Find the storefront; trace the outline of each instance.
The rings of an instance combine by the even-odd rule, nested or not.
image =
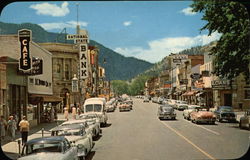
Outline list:
[[[6,112],[7,111],[6,104],[6,92],[7,86],[6,82],[7,84],[6,75],[6,66],[5,64],[1,64],[1,61],[0,63],[0,115],[4,115],[2,116],[6,117],[8,116]]]

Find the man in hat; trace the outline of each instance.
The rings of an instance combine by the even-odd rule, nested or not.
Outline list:
[[[22,139],[22,145],[24,145],[27,141],[29,129],[29,122],[27,120],[26,116],[23,116],[23,118],[20,122],[19,124],[20,128],[21,135]]]

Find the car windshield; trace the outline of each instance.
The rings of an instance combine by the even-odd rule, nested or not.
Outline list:
[[[230,107],[224,107],[219,110],[226,112],[230,112],[234,110]]]
[[[44,143],[32,144],[25,146],[24,150],[26,155],[32,154],[35,153],[50,152],[62,152],[62,144],[60,142],[56,142],[52,143],[48,142],[49,143]]]
[[[83,131],[81,130],[62,130],[64,131],[59,131],[58,134],[58,136],[82,136],[83,135]]]
[[[86,110],[86,112],[101,112],[102,110],[102,105],[100,104],[90,104],[85,106]]]
[[[171,107],[163,107],[162,110],[166,112],[172,112],[173,110],[173,108]]]

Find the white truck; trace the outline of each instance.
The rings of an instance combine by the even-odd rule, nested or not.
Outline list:
[[[102,126],[106,126],[108,119],[106,112],[106,107],[105,109],[106,102],[105,98],[88,98],[90,99],[86,99],[83,106],[84,114],[91,114],[96,113],[100,119],[100,122]]]

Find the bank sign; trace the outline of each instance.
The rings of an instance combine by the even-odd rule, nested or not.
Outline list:
[[[86,79],[88,76],[88,72],[87,57],[88,45],[86,44],[80,44],[80,49],[79,53],[80,61],[80,71],[79,75],[80,74],[79,78],[82,79]]]
[[[20,42],[21,53],[20,57],[21,57],[19,60],[19,70],[27,71],[31,69],[32,69],[30,52],[30,48],[29,48],[32,35],[32,31],[27,29],[23,29],[18,31],[18,38]]]

